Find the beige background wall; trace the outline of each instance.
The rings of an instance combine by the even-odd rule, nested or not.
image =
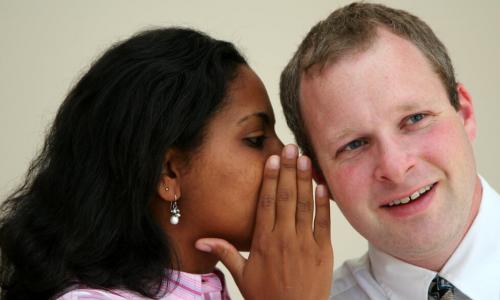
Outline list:
[[[30,160],[41,146],[44,134],[59,105],[70,87],[100,53],[114,42],[127,37],[138,30],[158,26],[178,25],[195,27],[218,38],[232,41],[245,53],[251,65],[264,81],[277,114],[277,132],[285,142],[294,142],[281,114],[278,96],[278,80],[280,72],[309,28],[336,8],[349,1],[262,1],[225,0],[219,1],[123,1],[119,0],[107,1],[94,0],[80,1],[55,0],[51,1],[0,0],[0,199],[4,199],[8,192],[21,180]],[[500,191],[500,172],[496,169],[500,164],[500,123],[496,117],[500,112],[500,95],[497,72],[500,68],[500,1],[438,1],[434,0],[418,1],[382,1],[392,6],[409,10],[429,23],[447,46],[454,61],[459,81],[466,84],[474,99],[479,128],[479,132],[475,147],[480,171],[496,189]],[[333,216],[333,236],[336,266],[347,258],[359,255],[366,250],[366,244],[348,225],[336,208],[332,206]]]

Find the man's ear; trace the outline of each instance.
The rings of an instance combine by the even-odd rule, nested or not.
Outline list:
[[[318,168],[313,167],[312,169],[312,173],[313,179],[318,185],[321,184],[325,186],[328,192],[328,195],[329,199],[335,200],[334,199],[331,192],[330,193],[330,189],[327,183],[321,170],[316,169]]]
[[[312,176],[314,180],[317,184],[326,184],[326,181],[322,172],[316,168],[314,166],[312,169]]]
[[[463,84],[458,83],[457,86],[457,91],[459,103],[459,107],[458,112],[463,122],[464,127],[471,143],[475,139],[476,135],[476,130],[477,126],[476,122],[472,103],[472,99],[469,93]]]
[[[180,181],[183,168],[185,164],[185,160],[183,154],[179,150],[175,149],[169,149],[165,155],[164,158],[161,176],[157,187],[157,191],[158,195],[162,200],[170,202],[179,199],[181,196],[181,188]]]

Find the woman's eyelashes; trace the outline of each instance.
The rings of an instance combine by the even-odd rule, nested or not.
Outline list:
[[[259,149],[263,148],[264,144],[264,143],[267,138],[265,135],[259,135],[257,136],[253,136],[244,138],[244,142],[249,146],[253,148],[257,148]]]

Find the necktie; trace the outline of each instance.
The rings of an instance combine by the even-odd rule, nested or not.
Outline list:
[[[449,282],[445,279],[441,277],[437,274],[436,276],[432,281],[429,287],[429,290],[428,294],[429,296],[429,300],[453,300],[454,298],[454,286]]]

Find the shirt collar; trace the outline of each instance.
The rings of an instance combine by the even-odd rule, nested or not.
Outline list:
[[[440,275],[450,281],[462,292],[472,299],[497,299],[500,294],[500,287],[499,283],[500,273],[500,240],[498,237],[500,230],[500,197],[482,177],[481,180],[483,192],[481,203],[478,214],[468,232],[459,246],[440,272]]]
[[[194,298],[213,299],[229,299],[225,284],[224,275],[218,268],[214,273],[200,274],[195,274],[178,271],[172,271],[171,275],[168,280],[168,292],[180,297]]]
[[[368,252],[372,272],[374,277],[382,288],[389,299],[402,299],[415,300],[428,299],[428,288],[436,273],[432,271],[415,266],[402,261],[383,252],[370,245]]]
[[[498,283],[500,276],[500,240],[498,236],[500,229],[500,219],[498,215],[500,211],[500,197],[482,177],[481,179],[483,192],[479,211],[472,225],[462,241],[439,274],[453,284],[463,293],[473,299],[496,299],[500,293],[500,287]],[[437,273],[406,263],[383,252],[370,245],[368,253],[370,259],[371,269],[375,278],[384,290],[390,299],[427,299],[427,292],[430,283]]]

